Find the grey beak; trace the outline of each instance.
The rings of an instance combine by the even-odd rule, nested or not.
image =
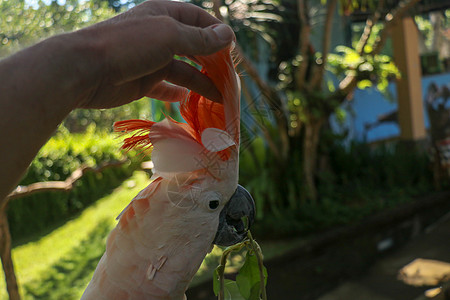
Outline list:
[[[248,216],[248,229],[253,224],[255,216],[255,205],[253,199],[248,191],[240,185],[238,185],[237,189],[228,202],[221,211],[219,218],[219,225],[213,243],[220,246],[230,246],[243,241],[247,235],[247,231],[242,220],[244,216]]]

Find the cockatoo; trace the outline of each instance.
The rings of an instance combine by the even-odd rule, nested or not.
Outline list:
[[[211,251],[213,244],[228,246],[241,241],[247,236],[242,217],[247,216],[251,224],[254,218],[254,203],[249,193],[238,184],[238,165],[240,118],[240,83],[228,48],[213,55],[193,58],[203,67],[201,71],[210,78],[222,94],[223,103],[213,102],[191,91],[187,97],[181,101],[180,112],[186,123],[180,123],[168,118],[160,122],[141,120],[120,121],[115,124],[115,130],[123,132],[135,131],[134,135],[126,139],[122,147],[127,150],[135,146],[152,147],[152,160],[154,164],[153,182],[137,195],[118,217],[119,221],[107,239],[106,249],[82,298],[98,300],[131,299],[185,299],[185,291],[207,253]]]

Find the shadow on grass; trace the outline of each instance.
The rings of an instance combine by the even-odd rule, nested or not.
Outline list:
[[[57,219],[49,223],[44,226],[37,228],[31,228],[29,233],[15,234],[11,231],[12,237],[13,248],[18,247],[31,242],[35,242],[59,228],[64,225],[68,222],[78,218],[82,214],[84,210],[92,206],[92,205],[96,205],[96,201],[91,202],[81,209],[71,212],[65,216],[60,219]],[[112,193],[125,181],[130,177],[128,177],[122,180],[116,180],[110,187],[94,192],[92,188],[90,192],[96,200],[100,199]],[[63,193],[61,192],[50,192],[53,193]],[[42,193],[44,196],[48,193]]]
[[[64,257],[54,265],[42,273],[40,278],[24,285],[24,290],[26,295],[25,299],[46,299],[50,300],[63,299],[67,300],[78,299],[92,276],[94,270],[105,250],[105,238],[112,227],[112,223],[105,218],[99,221],[95,228],[80,245],[73,249]]]

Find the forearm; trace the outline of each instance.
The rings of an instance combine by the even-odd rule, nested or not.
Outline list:
[[[83,73],[88,74],[84,68],[86,59],[81,57],[86,55],[87,51],[82,49],[87,47],[79,44],[79,39],[62,35],[51,38],[18,53],[0,62],[0,167],[0,199],[4,198],[17,184],[41,146],[47,141],[59,124],[76,105],[80,98],[79,91],[86,91],[86,84],[88,80]]]

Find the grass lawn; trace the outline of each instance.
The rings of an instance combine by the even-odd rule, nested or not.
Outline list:
[[[98,262],[104,251],[107,233],[115,226],[115,218],[137,193],[149,183],[147,175],[143,172],[135,172],[133,176],[111,194],[101,199],[86,209],[74,219],[68,221],[48,234],[38,239],[21,245],[14,248],[12,253],[21,294],[24,299],[79,299],[86,285],[89,281]],[[1,273],[0,290],[0,299],[7,299],[3,273]]]
[[[116,224],[115,218],[139,191],[149,184],[149,178],[143,171],[137,171],[130,179],[126,181],[112,193],[100,199],[75,218],[68,221],[46,235],[21,244],[13,249],[13,258],[20,288],[20,292],[24,299],[62,299],[66,300],[79,299],[88,283],[99,260],[104,251],[106,239],[109,232]],[[192,285],[211,278],[213,271],[218,264],[222,250],[216,246],[205,260],[194,279]],[[263,251],[266,257],[270,257],[296,245],[298,242],[262,244]],[[243,256],[238,254],[231,257],[227,268],[229,272],[236,271],[243,261]],[[0,299],[7,299],[3,273],[0,273]]]

